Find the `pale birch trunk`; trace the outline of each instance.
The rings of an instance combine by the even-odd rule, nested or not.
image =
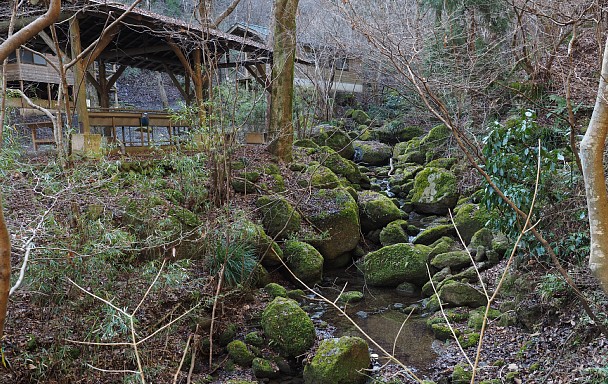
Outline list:
[[[596,101],[589,126],[580,146],[580,152],[585,186],[591,237],[589,265],[590,269],[600,281],[605,292],[608,292],[608,196],[603,159],[606,139],[608,132],[608,49],[605,48],[602,63],[601,73]],[[608,39],[605,46],[608,47]]]

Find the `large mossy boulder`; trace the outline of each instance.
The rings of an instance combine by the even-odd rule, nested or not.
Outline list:
[[[366,232],[382,228],[391,222],[405,217],[407,215],[402,211],[391,201],[391,199],[380,193],[372,191],[364,191],[359,193],[358,204],[362,230]]]
[[[256,205],[262,213],[262,223],[266,233],[274,238],[283,239],[291,235],[296,233],[300,230],[301,220],[301,216],[285,198],[278,196],[262,196],[257,200]]]
[[[451,236],[455,236],[456,232],[454,226],[450,224],[440,224],[433,226],[429,227],[420,232],[413,241],[414,244],[419,244],[430,245],[434,243],[438,240],[444,237]]]
[[[433,127],[420,141],[420,146],[423,150],[426,155],[426,163],[434,159],[438,158],[441,152],[441,148],[444,147],[447,141],[451,134],[451,132],[449,128],[443,124]]]
[[[380,243],[384,246],[391,245],[399,243],[407,243],[409,240],[409,236],[407,232],[408,226],[408,222],[405,220],[395,220],[382,229],[380,233]]]
[[[348,134],[339,128],[329,125],[319,125],[312,129],[311,139],[320,146],[328,146],[337,152],[341,156],[347,159],[352,159],[354,154],[354,148],[352,142],[352,140]]]
[[[376,251],[368,253],[364,258],[363,269],[366,283],[372,286],[378,286],[395,287],[404,282],[412,283],[421,286],[429,279],[427,269],[427,259],[430,248],[423,245],[414,245],[406,243],[400,243],[383,247]]]
[[[330,169],[322,165],[317,164],[307,167],[304,177],[297,181],[299,186],[307,188],[310,187],[324,189],[331,189],[336,188],[340,185],[340,181],[337,175]]]
[[[350,160],[344,158],[332,149],[328,147],[323,147],[324,153],[320,157],[319,161],[337,175],[344,177],[351,183],[358,184],[362,181],[362,175],[357,164]]]
[[[489,219],[489,215],[486,209],[476,204],[468,203],[459,206],[455,211],[454,222],[464,242],[468,244],[475,233],[486,226]]]
[[[294,240],[287,240],[284,245],[284,255],[287,265],[294,275],[306,285],[311,286],[318,283],[322,280],[323,264],[324,260],[322,255],[310,244]]]
[[[322,255],[329,266],[335,261],[345,259],[341,256],[351,251],[357,246],[360,236],[359,211],[357,204],[347,189],[340,188],[336,189],[313,190],[309,198],[301,205],[306,218],[323,236],[316,236],[306,241],[315,247]]]
[[[407,142],[398,143],[394,146],[393,151],[393,158],[397,160],[399,164],[413,164],[413,163],[421,165],[425,163],[426,158],[423,150],[420,145],[420,139],[415,138]]]
[[[423,135],[424,131],[419,126],[409,126],[398,120],[394,120],[385,124],[381,127],[372,130],[371,135],[374,139],[387,144],[395,144],[399,142],[406,142],[410,140]]]
[[[315,329],[312,321],[305,311],[303,311],[295,300],[280,297],[276,297],[265,309],[262,314],[261,324],[265,334],[272,344],[280,352],[287,357],[295,357],[305,353],[313,346],[315,339]]]
[[[275,362],[261,358],[254,358],[252,362],[252,370],[255,377],[259,379],[274,379],[280,377],[280,371],[278,366]]]
[[[366,112],[362,110],[354,109],[355,110],[350,110],[346,112],[346,117],[352,118],[357,124],[362,125],[367,125],[371,124],[371,120],[369,116]]]
[[[476,308],[487,304],[487,299],[485,295],[473,286],[469,284],[451,281],[449,284],[443,284],[439,291],[439,297],[441,301],[453,306],[466,306],[472,308]]]
[[[228,344],[226,348],[231,359],[236,363],[244,367],[250,367],[255,356],[244,342],[239,340],[234,340]]]
[[[472,262],[469,254],[465,251],[449,251],[451,252],[442,253],[435,256],[431,261],[431,265],[438,269],[442,269],[448,267],[453,271],[456,271],[466,267],[470,266]]]
[[[367,380],[367,376],[364,371],[368,368],[371,362],[367,343],[359,337],[343,336],[344,337],[323,340],[320,344],[318,349],[309,365],[305,366],[303,375],[305,384],[364,384]]]
[[[455,175],[451,172],[447,170],[439,168],[426,168],[417,174],[414,180],[414,186],[412,198],[412,203],[415,210],[420,213],[425,214],[434,214],[443,215],[447,214],[449,210],[454,208],[458,200],[457,181]]]
[[[378,141],[354,141],[353,144],[355,153],[354,154],[354,160],[369,165],[374,166],[387,165],[392,155],[392,147]]]

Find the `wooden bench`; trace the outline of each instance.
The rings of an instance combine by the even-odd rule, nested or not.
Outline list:
[[[32,141],[35,151],[38,151],[38,147],[41,145],[55,145],[56,143],[54,137],[53,126],[52,122],[48,121],[43,121],[39,122],[26,123],[27,127],[31,130]],[[50,136],[46,135],[40,136],[42,130],[50,130]]]

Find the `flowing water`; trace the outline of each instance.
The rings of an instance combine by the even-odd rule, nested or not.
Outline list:
[[[363,277],[355,271],[348,270],[327,271],[325,281],[331,281],[329,285],[321,289],[323,295],[333,301],[346,284],[345,292],[355,290],[364,292],[364,299],[356,303],[349,303],[346,307],[346,312],[356,323],[366,333],[386,350],[394,354],[396,358],[419,374],[427,374],[427,369],[437,356],[432,348],[434,338],[431,332],[427,329],[424,318],[417,315],[408,316],[403,309],[418,300],[409,297],[400,295],[395,289],[375,288],[365,286]],[[363,336],[349,320],[339,314],[337,310],[331,308],[326,304],[320,302],[312,306],[312,317],[326,322],[336,329],[332,332],[337,337],[346,335],[353,336]],[[383,364],[386,360],[381,351],[370,344],[374,352],[380,356],[377,363]]]

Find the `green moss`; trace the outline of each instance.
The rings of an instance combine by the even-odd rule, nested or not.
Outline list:
[[[346,291],[341,294],[338,299],[339,302],[348,303],[361,301],[363,299],[364,295],[362,292],[358,291]]]
[[[438,225],[424,229],[423,231],[419,233],[413,241],[414,244],[420,244],[431,245],[444,237],[451,236],[455,235],[455,231],[454,227],[450,224],[444,224],[442,225]]]
[[[255,356],[249,349],[246,344],[242,341],[238,340],[234,340],[227,345],[227,350],[230,357],[233,361],[239,365],[246,367],[250,366]]]
[[[477,331],[481,330],[485,313],[485,307],[481,307],[474,310],[470,311],[468,320],[467,324],[469,328]],[[494,309],[490,309],[488,313],[488,319],[493,320],[498,319],[501,315],[501,311]]]
[[[278,165],[273,163],[267,163],[264,168],[264,173],[268,175],[280,175],[281,173],[280,169]]]
[[[457,181],[455,175],[451,172],[444,169],[427,167],[422,171],[417,174],[414,180],[414,188],[412,191],[412,203],[416,211],[425,214],[438,214],[442,215],[447,214],[448,210],[454,208],[458,200]]]
[[[320,165],[314,165],[308,167],[306,171],[306,176],[310,179],[302,179],[298,180],[298,185],[305,187],[311,187],[325,189],[331,189],[336,188],[340,185],[340,181],[337,175],[328,168],[324,166]]]
[[[431,324],[431,329],[433,333],[435,338],[441,341],[445,341],[453,338],[453,336],[452,332],[449,327],[446,323],[434,323],[436,324]],[[457,329],[453,329],[457,337],[460,333],[461,332]]]
[[[393,151],[391,146],[377,141],[363,141],[355,140],[353,144],[356,154],[355,161],[359,161],[372,166],[379,165],[386,165],[391,157]]]
[[[245,335],[245,341],[246,343],[256,347],[262,347],[264,344],[264,339],[260,334],[259,332],[254,331],[249,333]]]
[[[459,282],[451,282],[449,285],[444,282],[439,291],[439,296],[443,302],[457,306],[466,306],[475,308],[486,304],[487,300],[485,295],[471,285]]]
[[[476,204],[469,203],[459,206],[454,217],[454,222],[464,242],[468,244],[475,233],[481,229],[484,228],[489,219],[489,215],[485,209]]]
[[[271,340],[272,345],[289,357],[293,357],[298,356],[304,353],[314,344],[315,336],[315,331],[313,323],[306,313],[298,305],[294,300],[277,297],[266,307],[262,314],[261,324],[267,337]]]
[[[367,380],[367,376],[364,371],[370,366],[370,358],[367,344],[363,339],[356,337],[345,336],[338,339],[327,339],[322,341],[310,364],[306,365],[304,371],[304,380],[305,384],[364,384]]]
[[[274,267],[282,265],[281,261],[283,257],[283,252],[275,241],[265,233],[263,227],[248,220],[244,220],[238,229],[242,234],[243,240],[253,247],[257,256],[261,260],[263,265],[269,267]]]
[[[273,180],[271,190],[278,193],[283,192],[286,190],[285,182],[283,176],[279,174],[273,174],[271,176]]]
[[[361,173],[357,165],[350,160],[344,158],[332,149],[326,146],[321,148],[324,150],[320,160],[322,164],[338,175],[342,176],[352,183],[357,184],[361,181]]]
[[[173,206],[169,211],[169,215],[172,215],[178,218],[181,223],[187,226],[192,228],[196,227],[200,225],[200,221],[197,215],[185,208],[178,206]]]
[[[359,199],[358,203],[362,229],[365,233],[373,230],[382,228],[391,222],[405,217],[405,213],[398,208],[389,198],[377,192],[371,191],[364,191],[359,194]]]
[[[480,334],[476,332],[472,332],[474,333],[468,333],[458,336],[458,340],[462,347],[465,348],[475,347],[478,345],[480,338]]]
[[[320,125],[313,128],[312,136],[311,139],[320,146],[329,146],[343,157],[347,159],[353,159],[354,151],[352,140],[347,133],[340,129],[329,125]]]
[[[264,288],[264,289],[270,296],[274,298],[279,297],[287,297],[287,293],[286,289],[282,286],[276,283],[268,283]]]
[[[391,222],[385,227],[384,227],[380,233],[380,241],[383,246],[395,244],[400,243],[407,243],[409,240],[409,235],[406,233],[408,224],[406,220],[397,220],[392,222]]]
[[[252,364],[252,370],[255,377],[259,379],[263,379],[267,378],[271,379],[279,377],[279,369],[276,363],[265,359],[259,358],[254,358]]]
[[[472,372],[467,365],[461,364],[454,366],[452,377],[452,384],[469,384],[471,380],[472,376]]]
[[[318,239],[306,240],[319,251],[328,265],[356,247],[359,241],[360,235],[359,212],[358,206],[356,202],[346,189],[339,188],[335,189],[313,190],[309,199],[302,207],[306,219],[314,225],[321,233],[327,235],[323,239]]]
[[[287,265],[294,275],[306,284],[311,286],[322,281],[323,264],[324,260],[322,255],[312,245],[302,242],[294,240],[289,240],[285,242],[283,250]]]
[[[363,267],[366,280],[367,283],[373,286],[384,286],[395,287],[401,283],[406,282],[410,282],[420,286],[424,284],[428,279],[426,265],[429,248],[422,245],[400,244],[386,246],[365,256]]]
[[[301,220],[300,215],[285,198],[276,196],[262,196],[257,200],[256,205],[260,210],[262,214],[262,223],[267,233],[272,237],[282,239],[296,233],[300,230]]]
[[[352,110],[349,115],[351,115],[349,117],[353,119],[357,124],[369,125],[371,122],[371,120],[369,116],[365,111],[356,109],[358,110]]]
[[[319,145],[313,141],[309,139],[298,139],[300,140],[296,140],[293,145],[294,147],[313,148],[319,148]]]
[[[457,160],[458,159],[452,158],[439,158],[429,162],[426,166],[429,167],[434,167],[439,168],[450,169],[456,164]]]
[[[465,251],[453,251],[445,253],[439,254],[431,260],[431,265],[439,269],[442,269],[449,266],[451,270],[454,271],[471,265],[471,260],[469,254]]]
[[[301,289],[296,289],[292,290],[289,290],[287,293],[287,297],[294,300],[299,300],[305,297],[306,295],[306,293]]]

